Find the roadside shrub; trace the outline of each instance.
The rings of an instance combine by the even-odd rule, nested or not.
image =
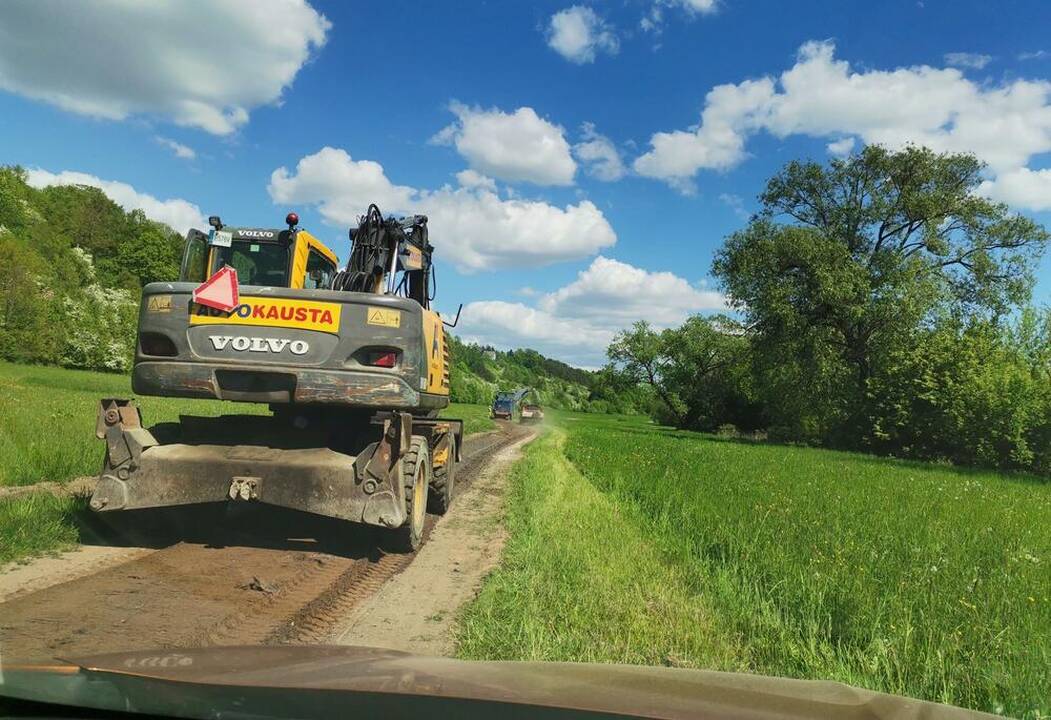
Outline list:
[[[863,443],[875,450],[902,456],[1005,469],[1031,469],[1047,473],[1051,396],[1049,388],[1046,342],[1034,323],[1038,316],[1031,313],[1014,326],[1006,328],[976,320],[969,323],[947,322],[918,336],[912,347],[897,350],[889,356],[885,367],[870,383],[870,426]]]
[[[23,363],[56,362],[61,330],[61,296],[46,283],[47,263],[34,249],[7,231],[0,229],[0,299],[0,359]]]
[[[66,298],[64,307],[66,331],[59,360],[62,365],[75,368],[123,372],[130,368],[134,352],[136,316],[138,303],[127,290],[90,285],[81,293],[73,297]]]
[[[604,400],[592,400],[587,403],[587,412],[602,414],[606,414],[610,412],[610,404]]]
[[[721,437],[730,438],[737,438],[740,434],[738,429],[733,423],[723,423],[717,429],[716,434]]]
[[[58,362],[66,367],[117,372],[124,372],[130,368],[134,353],[138,302],[138,297],[129,290],[103,287],[94,281],[80,291],[65,298],[63,304],[63,326],[65,330]],[[76,247],[74,253],[87,269],[90,279],[94,280],[93,266],[90,255]]]

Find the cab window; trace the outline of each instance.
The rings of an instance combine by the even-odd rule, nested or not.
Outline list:
[[[193,282],[203,282],[207,276],[207,264],[208,248],[206,236],[198,231],[191,231],[187,236],[180,276],[180,281]]]
[[[280,287],[289,287],[288,277],[289,269],[289,247],[286,243],[264,242],[256,242],[245,240],[234,240],[229,247],[214,247],[213,273],[224,266],[232,266],[237,272],[237,276],[239,284]]]
[[[315,250],[311,249],[309,253],[306,268],[306,276],[304,279],[304,288],[309,289],[326,289],[331,287],[331,283],[336,271],[336,265]]]

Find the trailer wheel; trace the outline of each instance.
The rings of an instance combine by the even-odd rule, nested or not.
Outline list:
[[[455,490],[456,455],[457,450],[455,433],[448,433],[448,455],[445,463],[433,469],[429,500],[430,511],[436,514],[443,515],[447,512],[453,501]]]
[[[427,442],[425,438],[415,435],[411,437],[410,447],[402,459],[402,471],[406,500],[406,519],[405,524],[389,533],[391,549],[396,552],[409,553],[418,549],[422,544],[428,498],[428,492],[432,474]]]

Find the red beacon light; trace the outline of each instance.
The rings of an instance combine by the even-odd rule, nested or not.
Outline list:
[[[286,215],[285,220],[290,229],[291,229],[298,225],[299,221],[299,217],[297,213],[291,212]]]

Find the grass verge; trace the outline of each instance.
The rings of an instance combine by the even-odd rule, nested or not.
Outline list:
[[[523,457],[511,471],[507,521],[510,535],[502,566],[490,576],[476,601],[466,608],[458,632],[458,654],[473,659],[546,660],[659,664],[694,667],[737,668],[740,664],[735,646],[717,629],[705,600],[689,590],[683,571],[665,562],[656,548],[642,535],[610,499],[588,484],[562,454],[566,433],[555,427],[525,448]]]
[[[83,510],[83,501],[69,496],[58,496],[44,492],[0,501],[0,565],[38,555],[69,549],[78,542],[79,536],[76,520],[77,514]]]
[[[1026,718],[1048,718],[1051,704],[1051,485],[1037,479],[947,468],[823,450],[732,442],[692,433],[674,432],[626,418],[568,415],[557,420],[562,428],[530,449],[515,470],[507,524],[511,534],[503,564],[464,613],[459,648],[464,657],[671,663],[810,679],[835,680],[866,688]]]
[[[464,420],[464,434],[468,435],[495,429],[497,424],[489,417],[490,407],[481,405],[452,403],[447,409],[442,411],[442,416]]]
[[[98,403],[104,397],[132,397],[129,376],[58,368],[0,363],[0,485],[27,485],[42,481],[64,482],[75,477],[98,474],[104,448],[94,434]],[[225,413],[256,414],[268,412],[267,405],[172,398],[136,397],[146,425],[176,421],[180,414],[213,416]]]

